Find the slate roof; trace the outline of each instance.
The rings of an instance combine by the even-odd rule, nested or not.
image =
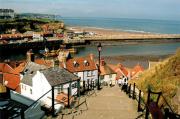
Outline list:
[[[25,67],[23,71],[22,70],[23,78],[21,81],[23,83],[27,85],[32,86],[32,79],[36,73],[37,71],[42,70],[48,68],[46,66],[37,64],[33,62],[28,62]]]
[[[80,78],[75,75],[71,73],[65,69],[60,67],[53,67],[55,68],[51,68],[40,71],[42,73],[43,73],[46,78],[51,86],[54,86],[67,83],[75,81],[79,79]]]

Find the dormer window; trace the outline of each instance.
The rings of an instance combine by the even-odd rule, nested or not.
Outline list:
[[[86,60],[84,60],[84,64],[85,66],[89,66],[89,62]]]
[[[31,71],[30,74],[33,74],[35,72]]]
[[[74,67],[78,67],[79,65],[75,60],[73,63]]]

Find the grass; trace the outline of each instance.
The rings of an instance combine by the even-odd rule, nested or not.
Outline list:
[[[0,21],[0,33],[9,33],[9,30],[13,29],[17,29],[18,32],[23,33],[27,31],[41,31],[42,29],[41,30],[41,25],[49,23],[60,23],[63,21],[56,21],[49,19],[44,19],[46,18],[41,19],[35,18],[27,18],[19,19],[15,18],[17,19],[1,20]]]
[[[147,95],[147,91],[149,87],[153,92],[162,92],[164,97],[166,98],[169,104],[173,107],[175,107],[180,106],[180,104],[179,104],[173,100],[174,98],[177,94],[177,90],[180,89],[180,49],[178,49],[175,55],[158,64],[152,68],[146,71],[141,75],[139,79],[135,80],[131,80],[130,83],[136,83],[136,84],[140,90],[141,89],[144,92],[145,96],[144,98],[146,99]],[[164,103],[162,99],[160,99],[160,104],[162,104]],[[153,96],[153,99],[157,98],[155,97],[157,96]],[[177,109],[173,109],[176,110],[177,112]]]

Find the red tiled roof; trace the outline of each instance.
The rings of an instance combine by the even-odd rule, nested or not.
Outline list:
[[[35,63],[42,65],[44,65],[48,67],[53,67],[53,61],[49,60],[39,59],[35,59]]]
[[[121,76],[125,75],[127,78],[128,74],[128,70],[121,64],[117,64],[119,65],[109,65],[117,74],[116,78],[117,80],[120,79]]]
[[[97,70],[97,68],[95,63],[89,56],[87,57],[80,57],[67,60],[66,65],[67,70],[69,70],[71,72],[77,72],[88,71]],[[85,63],[87,60],[88,65],[85,65],[84,61]],[[76,67],[75,65],[74,67],[74,63],[77,63]]]
[[[15,74],[4,73],[3,76],[5,86],[11,89],[16,90],[16,87],[17,89],[20,83],[20,76]]]
[[[26,65],[26,62],[24,62],[22,63],[14,69],[14,71],[16,74],[20,74],[24,69]]]
[[[131,74],[132,77],[136,75],[138,72],[143,72],[144,70],[144,68],[139,64],[138,64],[132,69]]]
[[[106,63],[103,58],[102,60],[101,58],[100,69],[100,75],[105,75],[112,74],[116,74],[116,72],[108,65]]]
[[[17,86],[18,87],[20,83],[20,75],[19,77],[18,73],[16,73],[14,69],[9,66],[9,65],[4,63],[0,63],[0,72],[2,73],[3,77],[3,82],[5,86],[11,89],[16,90]]]
[[[9,73],[16,74],[18,73],[15,73],[14,69],[7,64],[5,63],[0,63],[0,72],[5,73]]]
[[[63,93],[58,94],[56,98],[56,101],[62,103],[64,103],[65,106],[69,105],[68,104],[68,95],[62,92]],[[72,103],[73,99],[73,97],[70,97],[70,103]]]

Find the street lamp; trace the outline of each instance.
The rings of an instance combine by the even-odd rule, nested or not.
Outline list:
[[[99,63],[98,68],[98,82],[97,85],[98,83],[97,89],[100,90],[100,55],[102,48],[101,43],[99,43],[97,47],[98,48],[99,56],[99,61],[98,65]]]

